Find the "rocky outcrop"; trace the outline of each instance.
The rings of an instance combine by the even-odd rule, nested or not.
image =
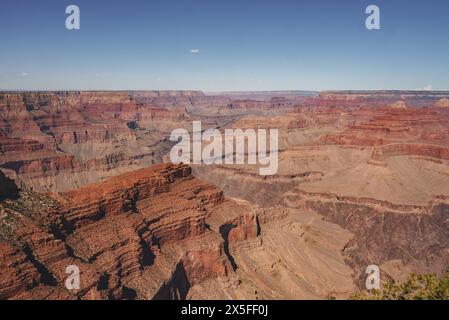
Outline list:
[[[326,297],[336,282],[342,284],[338,294],[347,295],[353,288],[349,269],[344,264],[340,251],[349,237],[344,231],[336,246],[329,246],[327,240],[316,240],[324,247],[316,252],[333,258],[337,267],[323,270],[325,281],[314,283],[313,273],[306,277],[307,284],[288,284],[288,277],[300,277],[302,268],[316,268],[316,259],[306,259],[298,263],[302,250],[314,250],[317,242],[305,241],[300,244],[302,249],[293,253],[279,248],[279,232],[292,240],[310,231],[310,219],[303,213],[298,220],[297,212],[281,208],[261,209],[246,202],[226,199],[220,190],[193,177],[189,166],[165,164],[124,174],[93,185],[88,185],[76,190],[47,196],[23,190],[18,198],[0,201],[0,263],[2,267],[0,297],[4,299],[179,299],[198,298],[207,293],[210,298],[222,298]],[[77,266],[80,270],[80,289],[70,289],[65,286],[67,266]],[[314,229],[327,234],[333,227],[312,223]],[[279,283],[270,277],[274,271],[285,275]],[[254,271],[265,280],[253,276]],[[260,256],[256,252],[266,252]]]
[[[406,206],[377,201],[373,199],[366,199],[336,196],[337,195],[309,193],[297,189],[286,194],[283,200],[287,207],[298,207],[310,209],[324,216],[326,220],[337,224],[353,233],[356,237],[345,246],[344,253],[347,263],[354,269],[356,281],[360,288],[364,288],[366,276],[364,273],[366,266],[373,264],[380,266],[384,266],[394,261],[400,261],[401,269],[397,271],[401,277],[412,272],[435,272],[440,274],[446,272],[449,265],[449,256],[447,250],[449,246],[449,237],[447,231],[449,227],[449,203],[444,196],[435,197],[426,206]],[[394,278],[395,273],[389,273],[387,268],[385,276]]]
[[[206,120],[213,125],[230,122],[215,115],[228,112],[227,107],[231,100],[221,96],[207,96],[198,91],[66,91],[62,92],[0,92],[0,167],[14,170],[24,182],[38,192],[57,191],[66,191],[116,175],[162,162],[163,156],[167,154],[173,143],[168,140],[173,129],[187,126],[192,117],[201,118],[205,115],[213,114],[212,120]],[[243,109],[229,112],[237,114],[247,112]]]
[[[417,144],[391,144],[382,147],[383,154],[387,156],[404,155],[413,155],[438,159],[445,160],[449,160],[449,147],[435,145]]]
[[[168,140],[170,128],[179,127],[181,119],[185,118],[185,107],[178,104],[177,99],[205,98],[201,92],[166,91],[136,92],[109,92],[0,92],[0,167],[14,170],[24,181],[38,191],[60,191],[72,189],[84,184],[98,181],[106,177],[141,168],[159,162],[170,146]],[[165,99],[174,99],[174,105],[164,103]]]
[[[188,288],[204,281],[218,277],[226,277],[233,269],[225,248],[228,242],[233,244],[258,235],[238,230],[257,229],[254,215],[249,221],[243,216],[226,217],[223,210],[218,218],[213,216],[224,206],[239,206],[225,199],[221,191],[192,177],[190,167],[183,165],[159,165],[149,169],[144,169],[110,179],[101,184],[85,186],[79,190],[57,194],[48,197],[23,191],[18,199],[1,202],[0,236],[2,272],[0,282],[4,284],[0,292],[1,298],[40,298],[47,292],[49,299],[64,297],[87,299],[112,298],[185,298]],[[65,271],[68,265],[77,265],[81,270],[81,289],[72,291],[64,289]],[[209,219],[222,219],[216,229],[222,228],[231,223],[235,228],[225,240],[218,231],[209,227]]]
[[[324,91],[319,93],[315,103],[322,102],[328,104],[335,104],[345,106],[357,105],[359,106],[363,105],[382,106],[395,103],[401,100],[406,103],[416,107],[429,106],[439,99],[447,97],[449,94],[447,91],[421,91],[417,90],[411,91],[391,90],[393,91]]]
[[[4,172],[0,170],[0,200],[6,198],[13,198],[17,197],[19,192],[19,188],[16,182],[5,174]]]
[[[437,107],[444,108],[448,108],[449,106],[449,99],[447,98],[443,98],[439,100],[435,103],[436,108]]]
[[[412,143],[422,139],[429,143],[433,141],[441,142],[445,140],[447,136],[447,115],[441,113],[432,109],[417,109],[413,110],[405,108],[390,108],[382,108],[374,112],[366,113],[364,116],[369,118],[365,121],[360,123],[349,124],[345,129],[338,133],[324,134],[318,140],[318,144],[329,145],[368,146],[391,145],[395,145],[400,142],[407,143]],[[391,147],[387,147],[385,151],[388,153]]]
[[[447,213],[448,202],[445,195],[449,194],[448,162],[449,112],[436,104],[448,97],[446,92],[324,92],[319,95],[300,96],[295,94],[204,95],[200,92],[138,91],[132,92],[29,92],[0,94],[0,167],[19,187],[0,200],[0,297],[4,299],[272,299],[346,297],[363,285],[366,265],[377,263],[385,274],[394,278],[408,272],[442,272],[448,265]],[[153,165],[166,159],[172,144],[168,139],[173,128],[191,128],[191,120],[202,120],[204,128],[279,129],[279,170],[275,176],[260,177],[257,166],[237,165],[193,166],[177,165]],[[81,289],[69,291],[65,286],[67,265],[77,265],[81,272]],[[0,181],[9,181],[1,175]]]
[[[388,105],[387,107],[393,109],[400,109],[404,110],[408,108],[406,103],[402,100],[400,100]]]

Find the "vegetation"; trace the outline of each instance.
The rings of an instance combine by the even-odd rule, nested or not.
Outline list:
[[[405,282],[401,283],[390,281],[385,284],[381,290],[371,290],[373,291],[358,293],[350,298],[354,300],[449,300],[449,270],[445,275],[439,277],[435,274],[424,274],[420,275],[412,274]]]
[[[48,210],[56,206],[56,201],[51,198],[47,196],[29,191],[23,190],[20,195],[17,199],[8,199],[0,200],[0,211],[7,209],[17,212],[33,220],[39,221],[42,216],[48,215]]]
[[[20,192],[19,197],[10,199],[8,198],[0,200],[0,241],[6,241],[10,242],[17,238],[17,230],[23,227],[25,219],[30,219],[34,221],[46,231],[48,228],[48,222],[51,217],[52,211],[57,205],[56,201],[49,197],[29,191],[24,190]]]

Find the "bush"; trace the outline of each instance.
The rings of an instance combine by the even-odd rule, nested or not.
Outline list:
[[[368,292],[366,291],[351,296],[350,299],[355,300],[449,300],[449,271],[444,276],[438,277],[434,274],[424,274],[420,275],[412,274],[410,276],[405,282],[401,283],[390,281],[385,284],[381,290],[373,290]]]

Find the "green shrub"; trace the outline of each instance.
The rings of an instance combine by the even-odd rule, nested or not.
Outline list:
[[[434,274],[424,274],[420,275],[412,274],[410,276],[406,281],[401,283],[393,281],[390,281],[385,284],[381,290],[363,291],[365,292],[358,293],[350,297],[350,299],[357,300],[449,300],[449,271],[444,276],[438,277]]]

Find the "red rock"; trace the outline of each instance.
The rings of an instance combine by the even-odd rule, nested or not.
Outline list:
[[[57,200],[45,200],[54,203],[41,209],[36,205],[36,212],[3,209],[3,214],[8,214],[14,222],[14,233],[0,234],[8,242],[25,249],[13,250],[5,244],[1,252],[6,270],[0,277],[0,283],[4,283],[0,295],[5,298],[22,299],[39,298],[58,299],[66,296],[87,299],[143,297],[169,295],[171,291],[160,283],[161,279],[151,279],[145,275],[166,268],[175,268],[166,280],[178,276],[176,269],[181,267],[191,285],[213,278],[226,276],[233,271],[228,257],[225,252],[225,242],[220,233],[209,228],[207,221],[227,202],[221,191],[194,178],[191,174],[191,168],[185,165],[167,165],[163,164],[114,177],[102,183],[86,186],[74,191],[51,195]],[[243,216],[233,221],[235,228],[230,234],[230,241],[233,243],[257,236],[255,216]],[[81,271],[81,290],[67,291],[64,286],[66,277],[65,268],[69,265],[77,265]],[[36,195],[22,194],[18,201],[43,203]],[[146,287],[158,288],[151,295]],[[17,278],[10,276],[17,273]]]

